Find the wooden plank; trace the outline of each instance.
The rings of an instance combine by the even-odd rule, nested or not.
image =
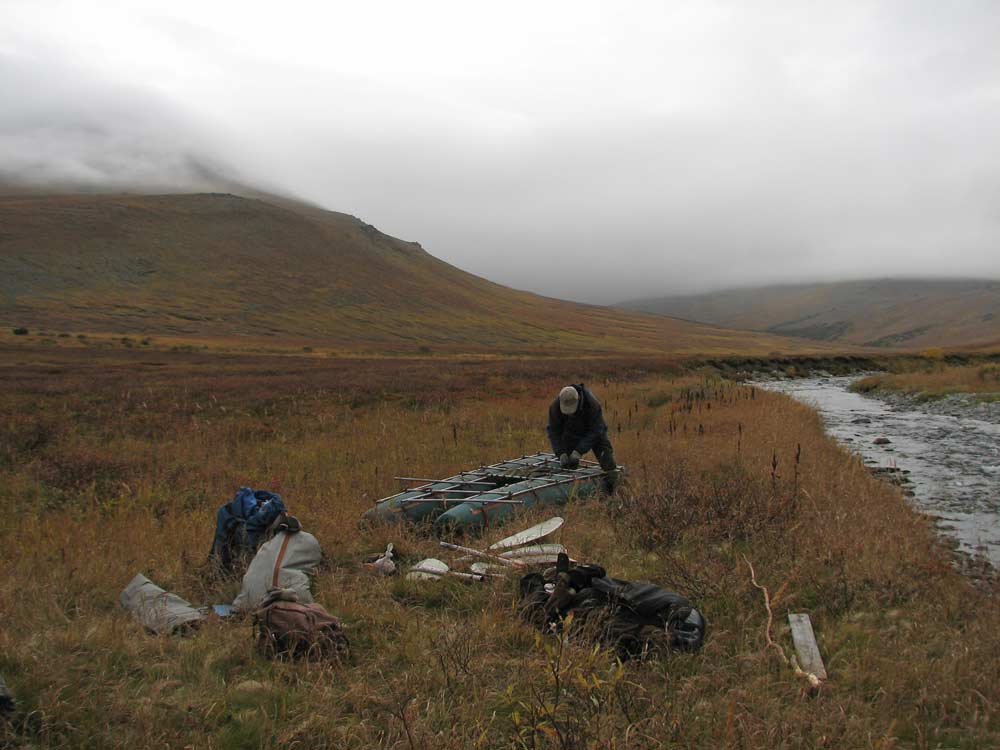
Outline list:
[[[825,668],[808,614],[794,614],[790,613],[788,617],[794,644],[798,657],[800,667],[805,672],[813,674],[821,680],[827,680],[827,674]]]

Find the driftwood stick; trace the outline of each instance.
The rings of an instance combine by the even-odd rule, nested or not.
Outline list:
[[[750,570],[752,585],[763,593],[764,601],[767,614],[767,621],[765,631],[765,635],[767,646],[772,647],[776,650],[784,664],[789,664],[788,658],[781,647],[774,641],[771,634],[773,621],[773,616],[768,589],[757,582],[754,567],[747,557],[743,554],[743,558]]]
[[[821,685],[821,681],[815,674],[806,672],[801,669],[795,656],[789,659],[780,645],[775,642],[772,637],[773,612],[770,601],[770,595],[766,587],[758,583],[753,565],[745,555],[742,556],[750,571],[752,585],[762,592],[767,613],[767,621],[765,629],[765,636],[768,647],[773,647],[779,655],[783,663],[791,667],[796,675],[807,680],[811,692],[817,691]]]

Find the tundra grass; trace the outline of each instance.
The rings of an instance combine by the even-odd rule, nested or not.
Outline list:
[[[815,412],[783,396],[676,370],[676,365],[603,361],[351,361],[233,357],[192,353],[18,351],[0,358],[0,670],[18,699],[18,711],[0,730],[4,747],[382,748],[980,748],[1000,745],[1000,617],[993,594],[959,576],[927,520],[910,509],[898,490],[871,478],[861,463],[825,437]],[[411,559],[445,554],[420,528],[358,527],[359,516],[374,500],[397,490],[393,475],[443,476],[468,466],[544,449],[545,409],[560,385],[585,380],[603,401],[619,461],[629,467],[628,483],[615,497],[567,504],[560,539],[577,559],[601,563],[615,576],[659,582],[692,598],[710,620],[704,650],[621,664],[612,652],[580,638],[537,634],[516,617],[514,581],[483,585],[378,578],[360,564],[390,540]],[[229,601],[237,587],[203,575],[216,510],[241,484],[275,490],[323,545],[328,559],[316,583],[316,598],[344,621],[353,649],[347,664],[269,662],[253,651],[251,623],[210,621],[188,636],[158,637],[145,632],[118,607],[118,593],[137,571],[197,604]],[[789,656],[788,612],[810,613],[830,679],[814,694],[767,642],[765,597],[751,584],[750,563],[769,592],[775,644]],[[541,512],[489,531],[496,538],[548,514]]]
[[[900,393],[922,400],[933,400],[956,394],[972,394],[979,400],[1000,401],[1000,365],[986,363],[969,366],[951,366],[940,364],[929,364],[925,369],[918,371],[880,374],[864,378],[852,384],[852,389],[864,393]]]

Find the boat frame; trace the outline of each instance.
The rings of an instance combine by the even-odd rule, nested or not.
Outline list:
[[[554,453],[540,452],[465,471],[441,480],[412,477],[396,477],[396,480],[414,485],[376,502],[375,506],[365,513],[365,519],[371,521],[432,521],[436,529],[466,529],[486,526],[504,521],[519,508],[528,508],[536,505],[563,504],[572,497],[583,497],[599,492],[608,474],[623,473],[622,466],[607,473],[595,461],[581,460],[577,469],[563,469]]]

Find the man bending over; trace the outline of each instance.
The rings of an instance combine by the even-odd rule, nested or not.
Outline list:
[[[558,456],[562,467],[568,469],[576,469],[583,455],[592,450],[604,472],[612,472],[617,468],[611,444],[607,434],[607,426],[603,418],[601,405],[593,393],[581,383],[564,387],[550,406],[547,431],[553,453]],[[617,474],[609,474],[606,487],[611,490]]]

